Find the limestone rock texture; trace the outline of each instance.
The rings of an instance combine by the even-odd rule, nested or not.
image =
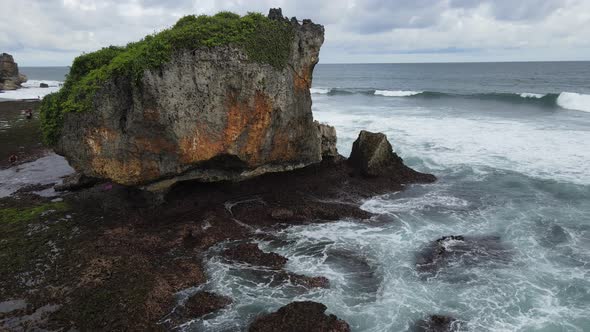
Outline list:
[[[27,82],[27,77],[24,75],[19,73],[18,64],[14,62],[14,59],[12,55],[3,52],[0,56],[0,90],[14,90],[20,88],[22,83]]]
[[[341,157],[337,150],[336,143],[337,145],[337,136],[335,127],[326,124],[322,124],[318,123],[319,135],[320,135],[321,149],[322,158],[339,158]]]
[[[319,59],[319,52],[324,40],[324,27],[305,19],[302,24],[295,20],[288,21],[275,11],[272,17],[292,24],[294,32],[290,53],[286,66],[281,69],[268,64],[251,61],[243,50],[230,45],[200,48],[175,52],[171,60],[158,69],[144,71],[139,84],[115,77],[107,82],[95,95],[93,112],[73,112],[64,114],[64,123],[61,135],[55,147],[57,153],[64,155],[76,170],[90,177],[109,179],[120,184],[156,191],[164,190],[180,180],[196,180],[205,182],[242,180],[266,173],[292,170],[322,161],[321,135],[312,115],[310,89],[313,70]]]

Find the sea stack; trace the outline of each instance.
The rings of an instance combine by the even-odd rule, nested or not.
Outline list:
[[[14,59],[12,55],[3,52],[0,56],[0,90],[15,90],[21,87],[21,84],[27,81],[27,77],[24,75],[19,73],[18,64],[14,62]]]
[[[111,47],[77,57],[62,91],[44,98],[41,113],[45,138],[59,154],[64,155],[76,170],[90,177],[108,179],[124,185],[139,186],[156,191],[166,189],[177,181],[188,180],[206,181],[241,180],[266,173],[292,170],[322,161],[321,127],[313,120],[310,91],[313,70],[319,59],[319,52],[324,40],[324,27],[305,19],[302,23],[282,17],[281,9],[271,9],[268,17],[258,14],[238,15],[225,12],[212,16],[188,16],[181,19],[171,28],[124,48]]]

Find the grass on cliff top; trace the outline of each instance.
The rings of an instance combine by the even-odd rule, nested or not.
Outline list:
[[[170,60],[175,51],[192,50],[202,47],[212,47],[224,45],[232,45],[243,49],[251,61],[268,64],[279,69],[285,68],[290,52],[294,32],[289,22],[270,19],[260,13],[252,13],[242,16],[228,12],[221,12],[213,16],[197,16],[191,15],[183,17],[172,27],[123,47],[111,46],[92,53],[82,54],[75,59],[63,87],[59,92],[48,95],[43,100],[41,106],[41,125],[45,143],[51,145],[56,143],[62,128],[63,114],[69,112],[82,112],[92,110],[95,95],[107,80],[116,76],[131,80],[138,85],[146,69],[157,69]]]

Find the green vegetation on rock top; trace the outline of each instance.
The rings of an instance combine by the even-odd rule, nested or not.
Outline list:
[[[252,13],[242,16],[228,12],[221,12],[213,16],[197,16],[191,15],[183,17],[172,27],[156,34],[147,36],[139,42],[131,43],[124,47],[111,46],[92,53],[84,54],[75,59],[63,87],[59,92],[48,95],[43,100],[41,106],[41,124],[45,142],[50,145],[55,144],[61,132],[63,118],[63,114],[69,112],[84,112],[92,109],[95,94],[108,79],[116,76],[128,78],[138,85],[146,69],[155,69],[170,61],[175,51],[192,50],[202,47],[212,47],[224,45],[232,45],[243,49],[251,61],[268,64],[279,69],[285,68],[291,49],[291,44],[294,33],[290,22],[272,20],[259,13]]]

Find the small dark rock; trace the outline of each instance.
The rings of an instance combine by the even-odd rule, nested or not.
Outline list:
[[[378,291],[383,281],[383,277],[375,264],[371,264],[370,258],[352,250],[342,249],[331,249],[326,252],[327,256],[325,262],[332,269],[347,276],[347,282],[344,289],[356,293],[363,293],[362,301],[367,302],[376,301]],[[358,298],[344,299],[352,305],[357,303]]]
[[[545,235],[540,242],[544,247],[554,247],[562,243],[569,241],[571,237],[567,231],[562,227],[558,225],[554,225],[548,229]]]
[[[74,191],[82,189],[91,187],[100,182],[100,180],[98,179],[86,176],[80,173],[75,173],[64,178],[63,183],[54,187],[55,191]]]
[[[295,285],[304,287],[309,289],[314,288],[329,288],[330,284],[329,280],[325,277],[321,276],[313,277],[292,273],[290,272],[282,271],[277,273],[276,277],[281,281],[288,281]]]
[[[276,253],[265,253],[254,243],[246,243],[244,244],[240,244],[231,248],[227,249],[223,252],[223,256],[230,260],[250,264],[252,265],[266,267],[270,269],[279,270],[283,268],[287,262],[288,259]]]
[[[421,320],[416,323],[413,329],[414,332],[451,332],[464,330],[466,329],[465,322],[456,319],[452,317],[440,315],[433,315]]]
[[[40,83],[39,87],[42,88],[47,88],[50,86],[46,83]]]
[[[249,332],[274,332],[278,331],[285,332],[347,332],[351,330],[348,324],[334,315],[325,315],[327,307],[320,303],[309,301],[303,302],[294,302],[282,307],[276,312],[258,317],[249,327]]]
[[[211,292],[201,291],[190,297],[185,304],[185,307],[187,311],[187,314],[194,318],[202,317],[203,316],[214,312],[224,308],[231,304],[232,302],[231,298],[219,295]]]
[[[467,267],[489,262],[503,263],[509,261],[511,257],[511,251],[502,244],[499,236],[490,236],[468,237],[451,235],[442,237],[438,239],[429,245],[420,252],[416,261],[416,267],[419,273],[425,273],[428,275],[434,275],[453,262],[460,262],[462,267]]]

